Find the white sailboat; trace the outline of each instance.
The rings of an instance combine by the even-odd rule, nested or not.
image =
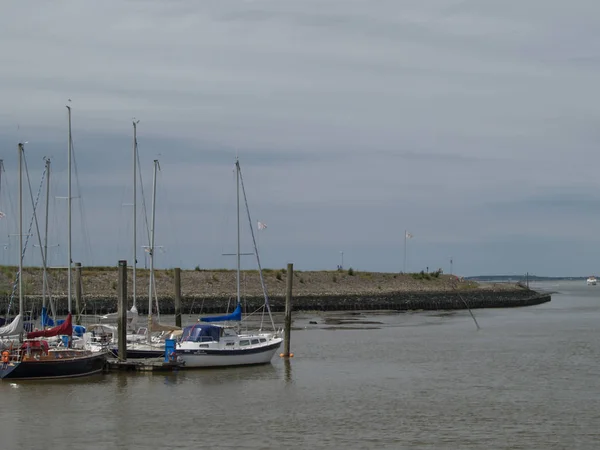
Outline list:
[[[127,333],[127,359],[134,359],[158,357],[164,355],[165,342],[151,334],[159,331],[177,331],[179,327],[162,325],[152,317],[152,303],[155,297],[154,257],[155,253],[155,221],[156,199],[156,183],[157,173],[160,168],[159,161],[154,159],[154,166],[151,223],[148,251],[150,259],[149,293],[148,300],[148,322],[146,328],[141,328],[135,333]],[[93,328],[96,333],[105,336],[102,340],[108,343],[100,342],[93,347],[100,348],[108,346],[114,355],[118,355],[118,345],[116,327],[108,325],[100,325]],[[134,261],[133,267],[134,279],[134,303],[128,314],[128,322],[134,325],[137,316],[135,282],[136,252],[134,248]],[[135,127],[138,122],[134,122],[134,162],[136,158],[136,148]],[[134,247],[137,241],[134,224]],[[115,316],[115,313],[103,317],[107,318]],[[136,198],[134,193],[134,212]],[[136,178],[134,174],[134,186],[136,183]]]
[[[237,266],[236,270],[237,304],[233,313],[222,316],[201,318],[199,323],[184,328],[180,341],[176,345],[174,356],[184,363],[184,368],[193,368],[266,364],[271,362],[273,356],[280,346],[283,339],[275,328],[269,305],[261,267],[244,188],[238,159],[236,159],[237,215]],[[217,322],[241,322],[242,311],[240,289],[240,182],[243,193],[247,213],[262,286],[265,297],[265,306],[269,314],[274,332],[239,333],[231,326],[222,325]]]

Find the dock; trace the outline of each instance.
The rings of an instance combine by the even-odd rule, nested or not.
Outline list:
[[[183,362],[173,361],[165,362],[163,358],[149,358],[147,359],[134,359],[125,361],[121,361],[116,359],[107,359],[104,369],[105,372],[125,371],[148,372],[157,372],[174,371],[184,366]]]

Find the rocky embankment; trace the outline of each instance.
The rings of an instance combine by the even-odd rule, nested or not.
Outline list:
[[[477,283],[449,275],[380,273],[350,271],[295,271],[293,287],[294,310],[376,310],[463,309],[467,305],[472,308],[528,306],[550,301],[550,294],[541,294],[518,285],[502,283]],[[211,313],[224,312],[236,296],[235,270],[181,270],[181,308],[184,313]],[[82,269],[82,309],[90,315],[116,311],[118,275],[117,267],[91,267]],[[155,270],[156,287],[161,313],[174,313],[175,283],[175,270]],[[264,279],[269,295],[272,311],[283,311],[287,279],[287,272],[283,270],[263,270]],[[249,310],[260,307],[263,303],[260,279],[257,271],[242,271],[241,291]],[[24,288],[27,301],[35,309],[39,307],[42,289],[42,270],[35,268],[29,268],[24,271]],[[67,282],[65,270],[51,270],[48,276],[49,290],[56,302],[59,312],[66,309]],[[3,267],[0,273],[0,293],[4,299],[0,306],[0,312],[4,311],[9,302],[17,268]],[[142,313],[147,312],[147,303],[149,270],[138,269],[136,286],[137,308]],[[128,271],[129,305],[132,300],[132,275]]]

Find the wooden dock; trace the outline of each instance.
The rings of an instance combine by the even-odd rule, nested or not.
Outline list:
[[[146,359],[133,359],[125,361],[121,361],[116,359],[107,359],[104,370],[105,372],[124,371],[149,372],[170,371],[176,370],[182,367],[183,363],[177,361],[165,362],[163,358],[150,358]]]

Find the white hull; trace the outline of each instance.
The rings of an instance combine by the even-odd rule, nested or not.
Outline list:
[[[587,285],[596,285],[597,283],[597,282],[596,278],[593,278],[591,277],[587,279]]]
[[[184,342],[177,345],[175,353],[178,360],[184,362],[184,368],[200,368],[251,365],[266,364],[270,362],[281,345],[282,338],[272,338],[265,344],[258,346],[252,346],[242,349],[238,347],[229,349],[225,348],[214,348],[215,346],[211,345],[212,348],[199,348],[196,346],[188,345]]]

